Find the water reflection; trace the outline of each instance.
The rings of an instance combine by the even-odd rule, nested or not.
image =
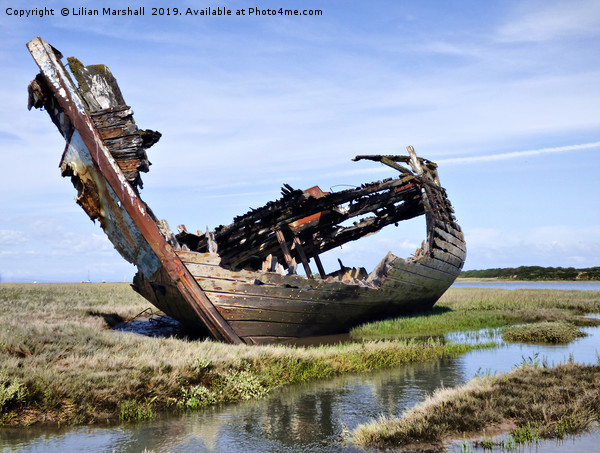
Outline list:
[[[72,451],[104,451],[137,452],[146,449],[158,452],[165,451],[236,452],[259,451],[309,452],[360,451],[343,443],[344,432],[383,414],[396,416],[434,392],[439,385],[452,386],[464,382],[465,377],[460,360],[450,359],[375,373],[368,376],[349,376],[282,389],[265,399],[214,408],[177,417],[165,418],[149,423],[117,428],[81,428],[68,431],[31,429],[0,431],[0,447],[5,451],[22,451],[33,452],[53,450]]]
[[[528,357],[536,357],[551,364],[567,360],[571,357],[578,362],[597,363],[599,328],[584,328],[591,336],[579,339],[567,346],[543,346],[502,344],[498,349],[475,351],[458,358],[442,360],[358,376],[349,376],[282,389],[263,399],[239,404],[216,407],[176,417],[165,417],[149,423],[113,428],[81,428],[70,430],[42,430],[35,427],[27,430],[0,429],[0,450],[33,452],[52,451],[102,451],[137,452],[145,450],[159,452],[315,452],[360,451],[343,441],[344,433],[383,414],[396,415],[420,402],[441,386],[450,387],[462,384],[479,372],[493,373],[508,370]],[[553,451],[551,441],[538,448],[540,452]],[[589,440],[589,436],[576,437],[582,445]],[[482,334],[471,337],[481,338]]]
[[[225,408],[219,417],[222,421],[217,433],[205,431],[206,414],[187,415],[186,419],[192,434],[208,441],[203,444],[204,451],[283,451],[287,452],[328,451],[359,451],[350,445],[343,445],[343,432],[382,414],[397,415],[432,393],[442,382],[449,387],[464,382],[464,374],[460,368],[460,361],[453,359],[412,366],[373,374],[367,377],[351,376],[324,382],[313,383],[282,390],[264,400]],[[187,450],[190,444],[179,443],[177,451]]]

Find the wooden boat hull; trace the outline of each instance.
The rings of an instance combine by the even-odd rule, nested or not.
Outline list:
[[[189,252],[177,252],[180,258],[223,318],[243,341],[250,344],[261,344],[294,340],[298,338],[323,336],[347,332],[353,327],[368,322],[430,309],[454,281],[460,272],[460,268],[443,261],[449,257],[424,256],[414,263],[388,254],[384,260],[390,264],[383,282],[378,286],[360,285],[266,272],[234,271],[220,267],[218,255]],[[134,281],[138,291],[164,312],[188,325],[192,330],[199,327],[191,321],[187,303],[175,290],[146,281],[139,272]],[[438,225],[439,235],[436,239],[439,245],[458,254],[453,256],[457,260],[464,259],[465,251],[457,248],[462,234],[458,231]],[[442,233],[454,242],[441,238]],[[447,253],[441,247],[437,254]]]
[[[328,194],[314,188],[309,191],[287,191],[280,205],[273,203],[239,218],[232,225],[215,230],[217,244],[211,235],[189,234],[184,229],[176,238],[163,221],[158,221],[139,196],[140,171],[147,171],[146,149],[161,136],[157,133],[138,129],[109,70],[103,66],[86,67],[70,60],[71,69],[79,83],[77,88],[60,61],[61,54],[40,38],[36,38],[27,44],[42,73],[30,84],[30,106],[45,108],[67,142],[61,161],[62,175],[70,177],[78,192],[76,200],[92,220],[97,220],[119,253],[138,268],[133,287],[155,306],[196,332],[204,332],[218,340],[234,343],[263,344],[344,332],[362,323],[431,308],[460,273],[466,254],[464,239],[444,190],[440,187],[434,164],[419,158],[410,147],[408,156],[360,156],[356,159],[377,160],[401,171],[401,177],[339,194]],[[416,215],[426,215],[427,236],[422,247],[414,257],[403,259],[389,253],[371,273],[350,268],[326,276],[318,254],[346,241],[377,231],[386,225]],[[353,211],[371,210],[376,216],[363,219],[353,227],[340,226]],[[292,273],[296,256],[304,265],[306,276],[284,274],[278,260]],[[319,278],[314,278],[309,267],[310,258],[319,266]],[[399,161],[409,163],[413,171],[399,165]]]

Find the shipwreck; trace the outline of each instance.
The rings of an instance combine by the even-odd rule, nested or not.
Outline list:
[[[26,44],[41,71],[29,85],[29,107],[44,108],[67,142],[59,165],[63,176],[70,178],[77,192],[76,201],[91,219],[98,222],[118,252],[139,269],[133,280],[133,288],[155,306],[190,329],[229,343],[259,344],[294,341],[300,338],[338,334],[362,323],[430,309],[460,273],[466,256],[464,237],[446,193],[440,184],[435,163],[417,156],[411,146],[406,156],[372,155],[357,156],[354,160],[366,160],[386,164],[396,176],[351,189],[328,193],[316,186],[303,191],[284,184],[280,198],[234,219],[232,223],[206,232],[191,232],[181,225],[175,235],[165,221],[159,220],[140,197],[141,172],[148,172],[149,163],[146,150],[159,140],[161,133],[139,129],[110,70],[104,65],[85,66],[76,58],[68,58],[69,71],[63,64],[61,53],[39,37]],[[369,274],[364,268],[341,268],[327,274],[319,258],[322,253],[416,216],[426,216],[426,231],[423,243],[413,256],[403,259],[389,252]]]

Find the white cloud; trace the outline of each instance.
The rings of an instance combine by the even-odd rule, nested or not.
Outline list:
[[[578,227],[559,225],[534,228],[524,228],[512,231],[504,229],[484,228],[472,228],[465,233],[468,253],[465,269],[475,269],[495,267],[510,267],[526,265],[590,267],[599,265],[597,256],[600,256],[600,226],[586,226]]]
[[[498,31],[498,40],[506,42],[529,41],[546,41],[567,36],[579,36],[600,33],[600,4],[597,0],[557,1],[545,1],[525,2],[515,10],[509,21],[501,26]]]
[[[544,148],[532,150],[517,151],[513,152],[488,155],[475,156],[451,158],[439,159],[436,163],[445,165],[452,164],[472,163],[477,162],[488,162],[502,160],[536,156],[551,153],[561,153],[585,150],[596,149],[600,148],[600,142],[593,142],[589,143],[549,148]]]
[[[27,241],[27,236],[24,232],[20,231],[12,230],[0,230],[0,246],[6,247],[7,246],[12,246],[21,244]]]
[[[108,251],[112,254],[114,248],[108,239],[104,234],[93,234],[83,233],[65,232],[59,237],[54,239],[51,245],[53,253],[72,255],[77,254],[101,255]]]

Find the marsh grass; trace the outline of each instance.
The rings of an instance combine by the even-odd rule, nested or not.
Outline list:
[[[490,345],[469,346],[434,340],[425,341],[401,340],[354,343],[306,348],[286,346],[234,346],[211,341],[150,337],[110,329],[115,322],[131,319],[150,306],[126,284],[18,284],[0,283],[0,424],[25,425],[36,423],[71,424],[147,420],[162,412],[195,409],[214,404],[260,397],[281,386],[339,375],[399,366],[407,363],[434,360]]]
[[[447,439],[460,439],[467,433],[471,436],[493,426],[513,426],[510,435],[516,444],[536,443],[539,438],[559,438],[586,430],[600,416],[600,366],[582,365],[567,362],[554,368],[536,367],[523,365],[506,374],[473,379],[460,388],[440,390],[422,404],[408,411],[400,418],[384,418],[366,425],[359,426],[353,433],[353,443],[366,448],[379,448],[398,447],[416,442],[438,443]],[[490,445],[490,440],[486,438],[486,445]]]
[[[555,322],[567,322],[577,326],[591,326],[600,324],[600,320],[586,317],[583,315],[600,312],[600,291],[529,290],[514,290],[471,288],[452,288],[442,296],[432,311],[422,313],[418,313],[413,316],[371,323],[351,330],[351,337],[358,339],[394,338],[405,338],[417,336],[440,336],[451,332],[479,330],[485,328],[496,328],[528,323]]]
[[[514,326],[506,328],[502,334],[503,341],[510,342],[548,344],[565,344],[569,343],[577,338],[586,336],[587,334],[583,332],[571,323],[560,321],[555,321],[551,322],[542,322],[519,326]]]

